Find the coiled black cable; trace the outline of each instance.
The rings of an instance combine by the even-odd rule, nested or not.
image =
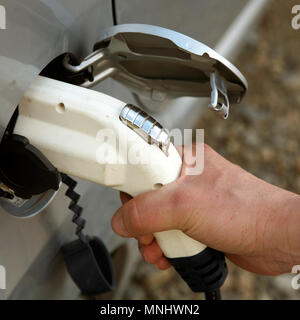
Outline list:
[[[83,232],[86,222],[87,221],[83,218],[81,216],[83,209],[82,207],[78,205],[78,202],[80,198],[80,195],[74,191],[75,188],[77,184],[77,182],[69,176],[67,174],[61,173],[62,182],[69,187],[65,193],[66,196],[71,199],[71,201],[68,207],[74,214],[73,219],[72,217],[72,222],[77,225],[76,232],[76,234],[81,241],[85,243],[89,243],[87,237]]]

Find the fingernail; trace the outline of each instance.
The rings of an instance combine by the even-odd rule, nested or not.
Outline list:
[[[128,236],[128,233],[125,227],[122,213],[119,211],[118,210],[113,218],[112,223],[113,230],[119,235],[122,236]]]

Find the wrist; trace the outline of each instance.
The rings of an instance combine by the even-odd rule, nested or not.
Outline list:
[[[293,265],[300,264],[300,196],[291,192],[280,189],[280,194],[274,202],[273,212],[270,216],[274,219],[272,234],[272,239],[274,239],[270,242],[275,244],[274,249],[272,247],[270,251],[274,251],[275,259],[279,273],[290,273]]]

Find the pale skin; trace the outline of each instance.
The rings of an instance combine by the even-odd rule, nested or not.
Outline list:
[[[153,237],[153,233],[166,230],[175,229],[181,230],[189,236],[211,247],[224,252],[227,258],[240,267],[255,273],[267,275],[277,275],[290,272],[293,265],[300,264],[300,196],[265,182],[225,159],[208,146],[204,144],[204,169],[201,175],[185,175],[186,164],[184,164],[179,178],[175,181],[164,186],[160,189],[143,194],[132,199],[127,194],[121,194],[121,199],[124,205],[116,212],[112,219],[112,227],[117,234],[124,237],[133,237],[137,239],[140,252],[145,260],[163,270],[171,266]],[[188,149],[196,145],[184,147],[182,155],[184,161]]]

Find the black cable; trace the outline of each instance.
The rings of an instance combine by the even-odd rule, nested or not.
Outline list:
[[[207,292],[205,292],[205,299],[208,300],[221,300],[221,294],[220,289],[218,289],[213,291]]]
[[[69,176],[67,174],[61,173],[62,182],[69,187],[65,193],[66,196],[71,199],[71,203],[68,207],[74,214],[73,219],[72,217],[72,222],[77,225],[76,232],[76,234],[81,241],[88,244],[88,240],[86,235],[84,235],[83,230],[85,226],[86,222],[86,220],[81,217],[82,212],[83,208],[77,204],[80,198],[80,195],[74,191],[75,186],[76,188],[77,182],[74,180]]]
[[[111,0],[112,7],[113,23],[115,25],[117,25],[117,20],[116,7],[115,0]]]

